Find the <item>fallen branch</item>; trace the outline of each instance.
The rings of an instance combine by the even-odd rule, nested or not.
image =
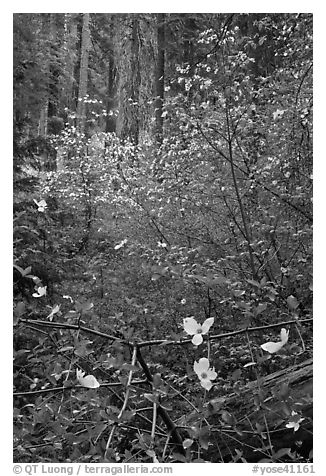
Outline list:
[[[87,333],[101,337],[105,339],[118,341],[125,345],[132,347],[135,345],[139,348],[147,347],[157,345],[187,345],[192,343],[192,339],[181,339],[178,341],[163,339],[159,340],[143,341],[135,343],[98,331],[86,327],[69,324],[48,322],[40,320],[21,319],[20,321],[25,323],[53,328],[80,330]],[[260,331],[268,329],[282,327],[290,325],[295,325],[312,322],[313,318],[300,319],[302,320],[295,319],[288,321],[283,321],[278,323],[249,328],[245,328],[238,330],[210,336],[203,336],[203,339],[212,341],[243,334]]]
[[[307,458],[312,447],[312,436],[313,424],[312,420],[313,366],[313,360],[309,359],[301,363],[276,372],[249,383],[234,393],[225,397],[221,408],[208,419],[212,425],[210,429],[216,436],[216,443],[219,447],[225,461],[230,461],[240,451],[247,462],[256,462],[263,458],[269,457],[271,462],[278,462],[277,452],[284,449],[283,457],[296,450]],[[293,410],[304,418],[297,431],[292,428],[287,428],[286,425],[290,418]],[[220,412],[225,410],[234,417],[234,425],[218,424]],[[211,461],[216,463],[216,456],[212,455]]]

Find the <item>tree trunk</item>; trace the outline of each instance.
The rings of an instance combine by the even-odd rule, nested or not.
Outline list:
[[[90,14],[86,12],[83,16],[83,20],[82,35],[80,64],[79,87],[78,95],[77,116],[77,128],[80,133],[84,133],[85,129],[86,115],[86,107],[85,98],[87,94],[88,78],[88,62],[89,58],[90,36],[90,30],[89,28]]]
[[[137,144],[139,137],[140,113],[139,100],[141,77],[140,73],[139,42],[139,19],[138,14],[133,14],[132,17],[128,16],[123,16],[120,21],[120,25],[118,29],[120,37],[118,41],[118,54],[123,56],[123,61],[119,61],[119,82],[118,86],[119,112],[117,120],[117,133],[120,138],[130,140]]]
[[[49,108],[51,88],[51,69],[52,49],[55,48],[56,31],[55,26],[55,19],[54,14],[51,13],[43,19],[42,29],[45,31],[49,31],[50,35],[50,40],[47,47],[46,47],[44,59],[44,66],[46,83],[45,87],[45,91],[43,100],[43,104],[41,108],[40,114],[38,131],[38,135],[42,137],[47,137],[48,131],[48,126]]]
[[[157,60],[155,76],[156,93],[155,108],[155,137],[158,144],[162,144],[163,138],[163,126],[164,120],[163,115],[164,87],[165,59],[165,14],[160,12],[157,16]]]
[[[60,86],[62,93],[62,109],[67,107],[69,111],[75,110],[76,104],[76,98],[74,93],[75,83],[75,70],[77,61],[77,57],[81,54],[78,51],[78,36],[77,19],[76,14],[66,13],[64,16],[64,41],[63,45],[64,71],[60,78],[61,82]]]

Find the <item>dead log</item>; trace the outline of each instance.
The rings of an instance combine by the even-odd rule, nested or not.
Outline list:
[[[251,382],[230,396],[213,400],[208,404],[209,422],[213,423],[211,429],[214,434],[216,445],[213,455],[211,448],[208,448],[208,457],[210,461],[218,462],[244,459],[248,462],[267,461],[291,461],[291,459],[300,457],[308,459],[311,455],[313,426],[313,406],[312,399],[313,367],[312,358],[299,364],[264,377],[257,381]],[[292,428],[285,427],[292,421]],[[217,415],[219,420],[216,426],[216,419]],[[296,422],[298,428],[294,431]]]

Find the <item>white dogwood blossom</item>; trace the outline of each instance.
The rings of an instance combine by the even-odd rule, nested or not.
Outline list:
[[[266,351],[272,354],[278,352],[288,341],[289,331],[282,327],[280,335],[281,340],[276,342],[268,342],[264,344],[261,345],[261,348]]]
[[[85,372],[79,369],[76,369],[76,377],[79,383],[83,386],[87,388],[97,388],[101,385],[99,383],[93,375],[87,375],[85,378]]]
[[[193,335],[192,342],[196,346],[200,345],[203,341],[202,335],[203,335],[207,334],[214,321],[214,318],[210,318],[206,319],[202,325],[198,323],[197,322],[194,318],[185,318],[183,321],[184,329],[189,335]]]
[[[201,386],[207,390],[209,391],[212,387],[213,385],[211,381],[216,379],[217,375],[214,368],[215,367],[211,368],[209,366],[209,360],[206,358],[201,358],[198,362],[196,360],[193,367],[195,372],[200,380]]]

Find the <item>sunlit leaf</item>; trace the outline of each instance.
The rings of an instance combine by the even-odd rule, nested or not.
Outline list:
[[[122,240],[121,242],[114,246],[114,249],[117,250],[121,248],[126,244],[128,240],[126,239]]]
[[[183,448],[186,449],[188,448],[193,444],[194,440],[192,439],[187,438],[187,440],[186,438],[183,442]]]

